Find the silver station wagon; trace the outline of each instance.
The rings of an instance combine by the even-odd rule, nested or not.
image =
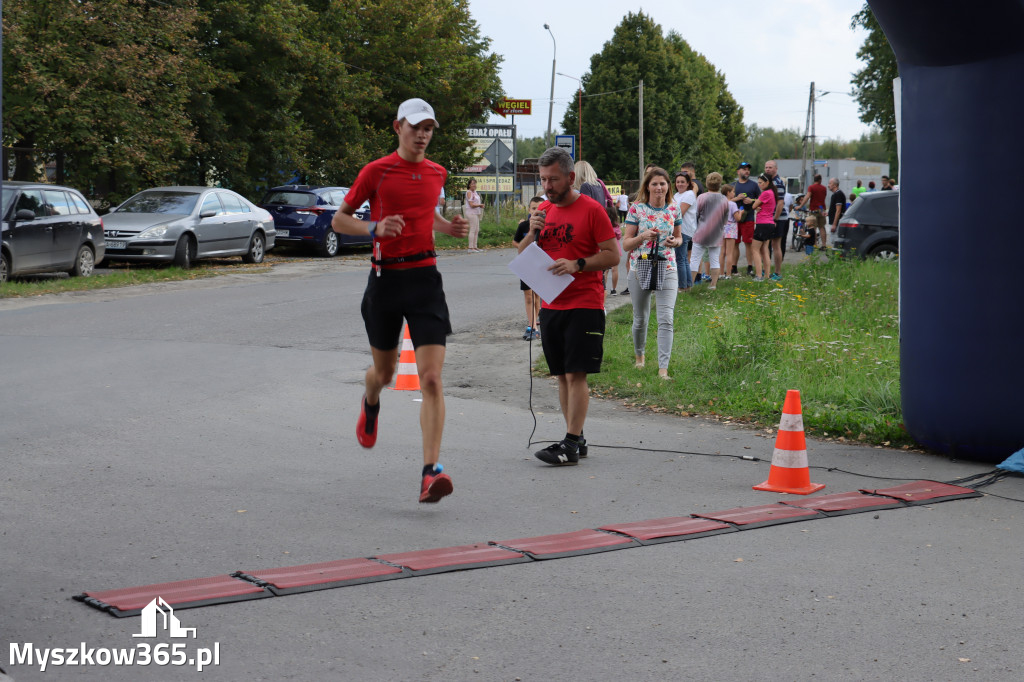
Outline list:
[[[247,263],[259,263],[275,242],[276,231],[271,214],[232,191],[220,188],[177,186],[148,189],[134,195],[103,217],[107,259],[118,261],[163,261],[188,269],[199,258],[239,256]]]

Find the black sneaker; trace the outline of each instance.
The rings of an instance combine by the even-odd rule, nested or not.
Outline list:
[[[587,444],[586,439],[581,436],[577,449],[578,457],[582,459],[588,457],[588,448]]]
[[[546,463],[556,466],[577,465],[579,460],[579,452],[578,448],[573,448],[563,440],[534,453],[535,457]]]

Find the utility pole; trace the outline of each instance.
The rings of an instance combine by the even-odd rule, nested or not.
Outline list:
[[[815,152],[814,147],[814,120],[815,84],[811,81],[809,99],[803,139],[802,152],[802,166],[801,174],[802,190],[806,191],[806,189],[810,184],[810,179],[807,170],[807,151],[808,139],[811,143],[811,168],[813,176],[814,156]]]
[[[552,69],[549,102],[549,112],[546,139],[546,147],[551,148],[551,134],[553,107],[554,85],[556,70],[556,60],[557,44],[548,24],[544,23],[544,27],[549,33],[553,42],[553,48]]]
[[[644,109],[643,104],[643,80],[639,80],[639,126],[638,130],[639,136],[639,176],[642,183],[645,162],[644,161],[644,132],[643,128],[644,118],[643,113]]]

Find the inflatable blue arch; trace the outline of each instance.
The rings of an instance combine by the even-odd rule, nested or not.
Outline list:
[[[870,0],[869,5],[893,48],[899,66],[900,140],[900,342],[902,402],[905,428],[915,440],[936,452],[997,463],[1024,446],[1024,261],[1021,257],[1024,215],[1024,0],[991,0],[971,6],[944,0],[922,3],[899,0]]]

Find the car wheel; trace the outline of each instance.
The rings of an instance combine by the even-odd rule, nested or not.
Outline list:
[[[184,269],[189,269],[192,265],[195,258],[195,248],[191,236],[186,234],[180,238],[176,246],[173,264]]]
[[[318,246],[317,251],[320,256],[330,258],[337,255],[340,247],[338,233],[328,227],[322,241]]]
[[[256,232],[251,239],[248,252],[243,257],[243,262],[253,264],[257,264],[263,261],[265,253],[265,246],[264,237],[262,232]]]
[[[0,283],[4,283],[8,280],[10,268],[9,261],[7,254],[3,253],[4,254],[0,254]]]
[[[95,268],[95,256],[91,248],[86,245],[82,245],[79,250],[73,266],[67,273],[73,277],[77,276],[88,277],[92,275]]]
[[[894,261],[898,259],[898,247],[891,244],[881,244],[871,249],[867,255],[867,257],[875,260],[886,261]]]

